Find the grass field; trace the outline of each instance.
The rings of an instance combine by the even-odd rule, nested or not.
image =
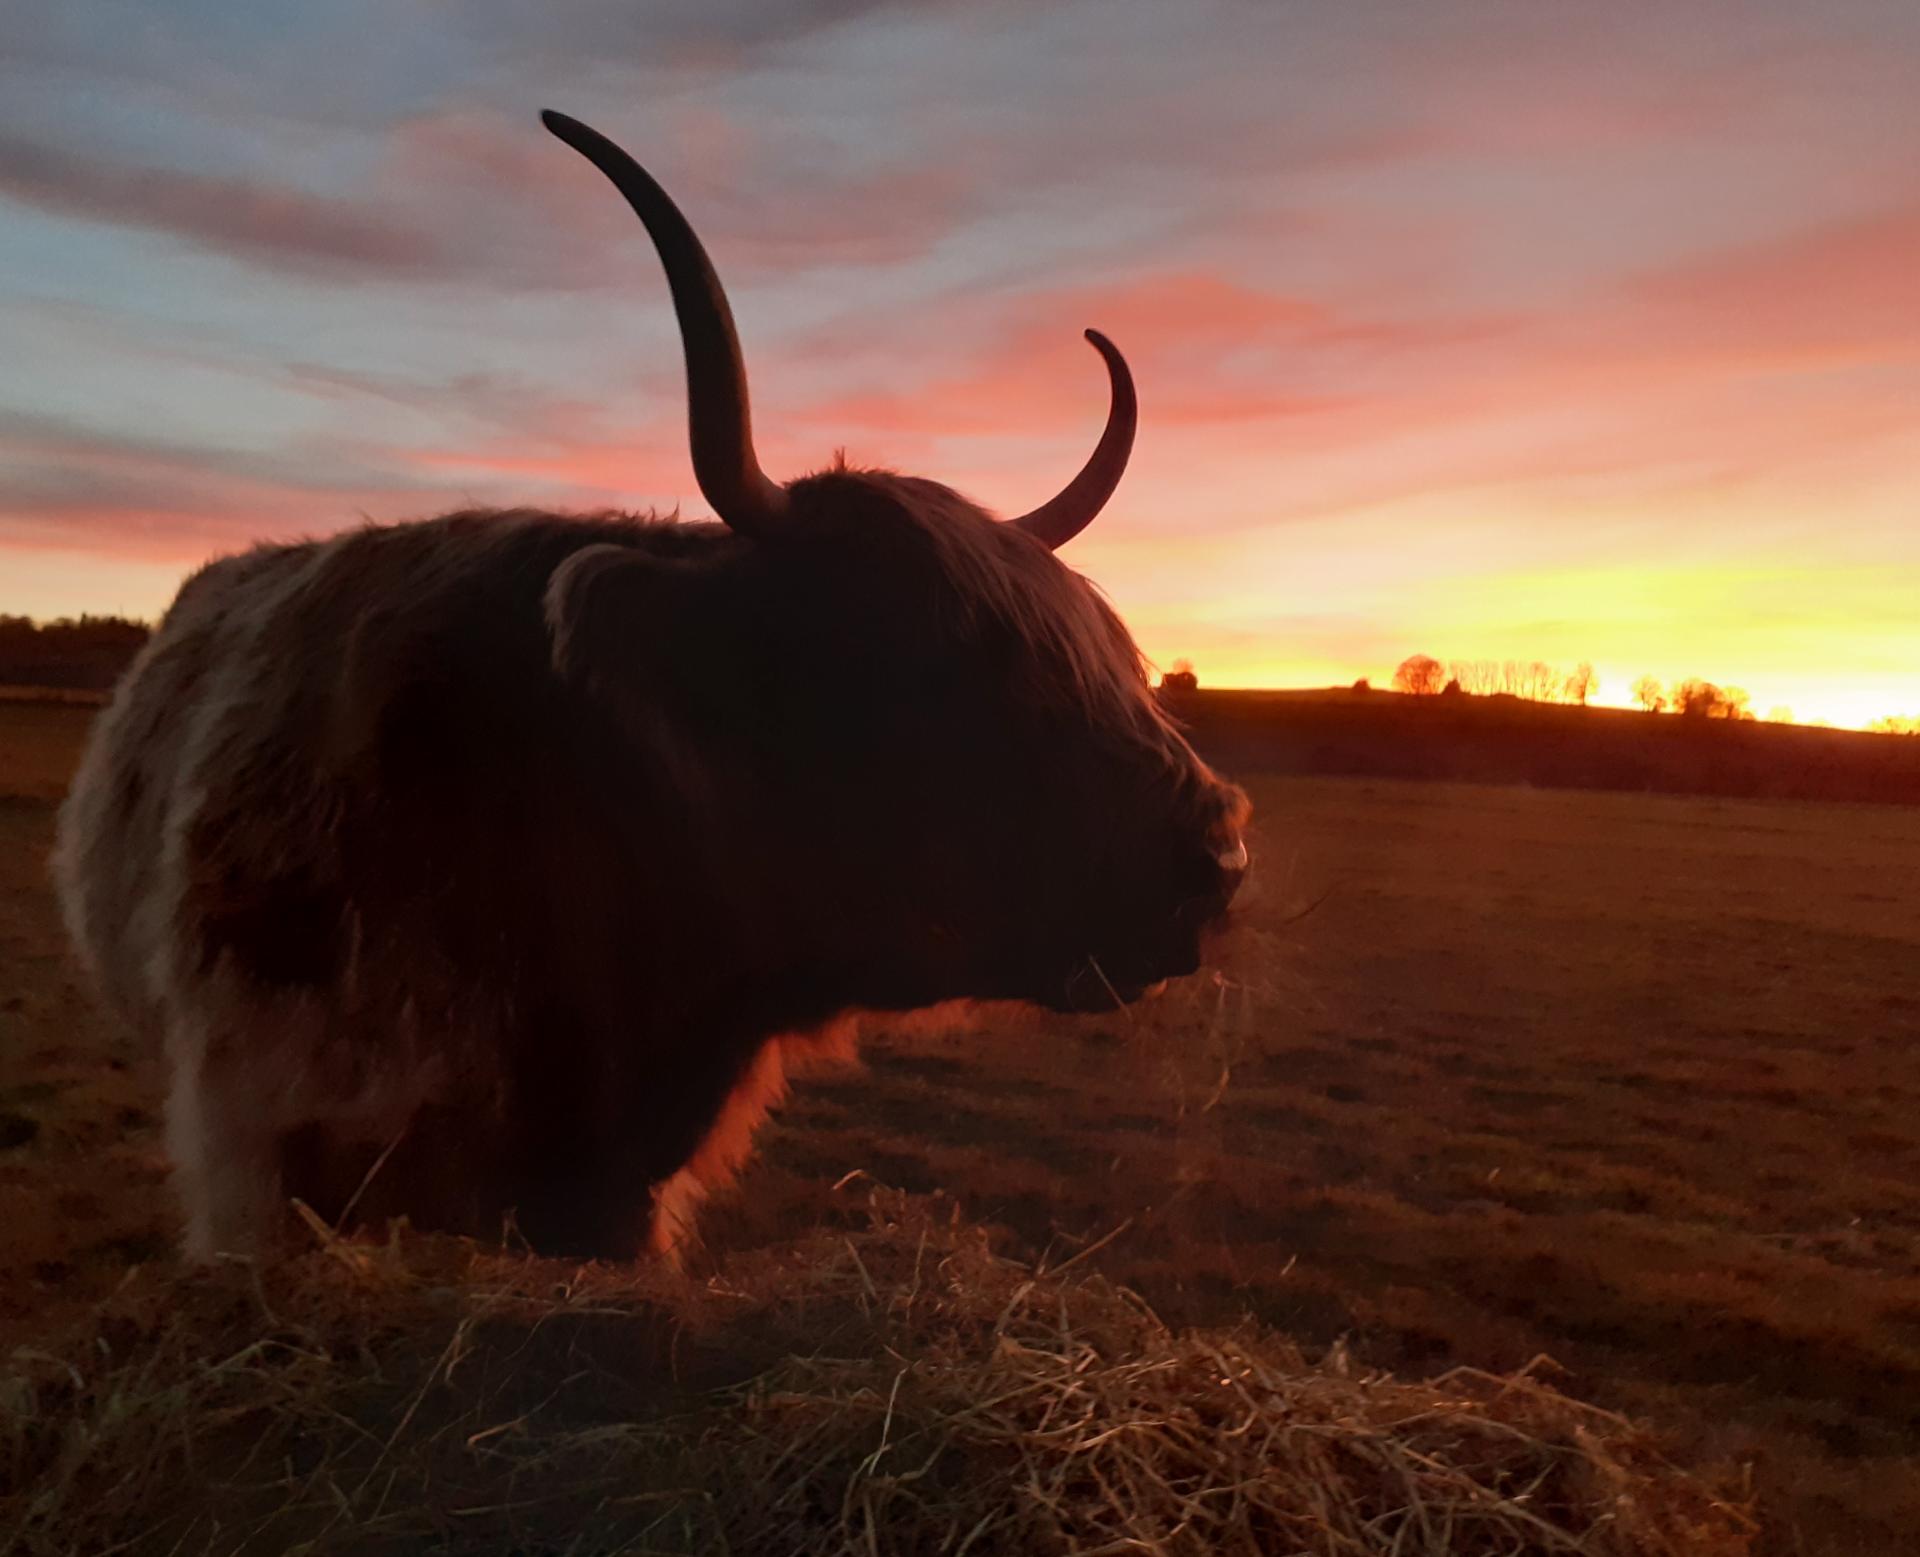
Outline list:
[[[1317,1349],[1342,1338],[1359,1360],[1422,1376],[1462,1362],[1507,1371],[1547,1352],[1579,1395],[1664,1421],[1693,1457],[1749,1462],[1776,1552],[1910,1551],[1920,1506],[1920,810],[1696,800],[1254,774],[1257,872],[1218,966],[1137,1012],[1093,1020],[996,1012],[943,1035],[875,1035],[858,1070],[803,1081],[736,1197],[704,1224],[715,1250],[771,1242],[846,1213],[829,1186],[850,1171],[961,1206],[1018,1250],[1062,1256],[1106,1238],[1085,1262],[1134,1286],[1170,1320],[1213,1323],[1249,1313]],[[91,1012],[67,961],[44,868],[54,811],[90,711],[0,703],[0,1342],[45,1340],[111,1291],[134,1263],[166,1259],[174,1230],[158,1133],[159,1066]]]

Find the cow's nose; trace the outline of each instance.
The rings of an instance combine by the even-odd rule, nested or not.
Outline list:
[[[1214,860],[1220,874],[1222,902],[1229,902],[1237,892],[1245,877],[1250,865],[1250,855],[1243,836],[1236,830],[1215,840]]]
[[[1225,873],[1236,876],[1244,876],[1249,863],[1249,854],[1244,838],[1236,833],[1218,847],[1215,858],[1221,870]]]

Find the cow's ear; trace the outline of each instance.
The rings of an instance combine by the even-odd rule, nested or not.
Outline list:
[[[573,554],[551,574],[544,601],[553,671],[565,681],[589,691],[624,698],[638,692],[667,693],[680,681],[675,669],[696,658],[703,631],[699,601],[710,593],[710,568],[699,562],[654,556],[613,544],[596,544]]]
[[[561,680],[609,710],[632,737],[657,750],[690,751],[702,744],[694,733],[712,724],[714,706],[730,706],[722,691],[746,672],[737,633],[727,629],[725,607],[737,594],[722,576],[725,566],[708,559],[663,558],[613,544],[597,544],[573,554],[551,575],[544,602],[553,671]]]
[[[555,676],[603,708],[653,770],[691,807],[706,806],[712,785],[702,748],[689,719],[689,663],[700,651],[694,636],[701,625],[695,597],[706,593],[702,567],[609,544],[594,544],[572,555],[552,574],[543,600]]]
[[[662,626],[658,619],[663,608],[671,608],[671,579],[660,578],[661,566],[656,560],[615,545],[597,543],[572,554],[552,573],[543,599],[553,669],[564,681],[590,689],[617,668],[645,659]]]

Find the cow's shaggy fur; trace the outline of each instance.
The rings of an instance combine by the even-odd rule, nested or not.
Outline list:
[[[407,1214],[418,1224],[490,1234],[509,1213],[536,1248],[615,1255],[668,1245],[707,1185],[735,1171],[794,1054],[852,1009],[908,1010],[967,996],[1089,1005],[1188,969],[1232,889],[1217,860],[1246,803],[1202,765],[1155,705],[1128,634],[1096,594],[1038,543],[935,483],[839,468],[791,485],[791,523],[750,541],[720,526],[523,512],[473,513],[252,550],[194,574],[100,721],[62,817],[55,873],[72,935],[116,1011],[164,1044],[171,1073],[167,1126],[194,1253],[258,1247],[296,1195],[327,1219]]]

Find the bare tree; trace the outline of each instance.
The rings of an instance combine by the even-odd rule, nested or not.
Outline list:
[[[1457,684],[1459,692],[1482,696],[1505,694],[1540,702],[1570,701],[1584,705],[1593,695],[1599,681],[1590,662],[1583,661],[1570,673],[1540,660],[1450,660],[1442,673],[1442,684]]]
[[[1722,696],[1720,688],[1699,678],[1689,678],[1675,683],[1670,694],[1671,705],[1677,713],[1687,717],[1700,718],[1711,717],[1713,710],[1719,706]]]
[[[1441,691],[1446,679],[1445,671],[1440,662],[1425,654],[1416,654],[1403,661],[1394,672],[1392,686],[1395,691],[1421,696],[1436,695]]]
[[[1566,678],[1564,685],[1567,700],[1584,708],[1599,684],[1591,662],[1581,661]]]
[[[1451,671],[1455,678],[1461,681],[1463,689],[1482,696],[1502,693],[1515,693],[1521,664],[1514,660],[1503,661],[1482,658],[1481,660],[1456,662]]]
[[[1636,701],[1648,712],[1659,713],[1667,707],[1667,700],[1660,681],[1650,673],[1638,679],[1633,685],[1631,691]]]
[[[1497,689],[1497,668],[1493,662],[1484,660],[1473,661],[1457,660],[1449,662],[1447,669],[1449,679],[1458,684],[1463,692],[1476,695],[1484,695]]]
[[[1161,686],[1163,690],[1178,692],[1191,692],[1197,690],[1197,676],[1189,659],[1179,658],[1174,661],[1171,667],[1161,678]]]
[[[1671,694],[1672,705],[1677,712],[1691,718],[1737,721],[1754,719],[1745,690],[1734,687],[1724,688],[1699,678],[1690,678],[1675,684]]]

